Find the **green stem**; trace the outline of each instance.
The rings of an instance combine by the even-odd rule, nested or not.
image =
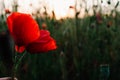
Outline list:
[[[26,51],[24,54],[23,52],[21,56],[17,61],[18,55],[17,54],[19,53],[15,52],[14,59],[14,60],[13,73],[12,79],[14,80],[15,76],[16,78],[16,72],[17,74],[18,67],[20,64],[23,58],[26,54]]]
[[[18,61],[16,61],[15,70],[17,70],[19,65],[20,65],[21,62],[23,58],[26,54],[26,53],[27,52],[23,53],[24,54],[20,57]]]

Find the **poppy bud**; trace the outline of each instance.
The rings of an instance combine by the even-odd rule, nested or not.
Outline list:
[[[108,29],[112,24],[112,21],[109,21],[107,24]]]
[[[97,23],[100,24],[102,23],[102,18],[100,13],[97,13],[96,16]]]
[[[47,27],[46,23],[42,23],[42,29],[46,29]]]
[[[107,2],[110,6],[111,2],[110,1]]]
[[[9,9],[5,9],[5,12],[6,14],[10,14],[11,12]]]
[[[69,8],[74,9],[72,8],[76,8],[73,6],[69,6]]]

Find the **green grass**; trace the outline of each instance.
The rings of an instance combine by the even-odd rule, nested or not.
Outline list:
[[[67,19],[58,21],[47,18],[43,20],[44,19],[36,19],[41,28],[42,21],[43,22],[47,22],[45,23],[49,26],[47,28],[50,32],[52,37],[56,40],[58,46],[57,50],[48,52],[49,53],[37,54],[31,54],[27,53],[27,54],[23,59],[17,73],[19,80],[99,80],[100,78],[100,65],[103,64],[109,64],[110,70],[109,80],[118,80],[120,79],[119,74],[120,76],[120,62],[119,64],[120,58],[120,21],[120,15],[118,12],[116,17],[102,15],[102,23],[98,24],[95,16],[87,17],[83,19]],[[3,70],[5,69],[0,61],[0,76],[4,76],[5,74]],[[5,28],[6,26],[5,22],[0,21],[0,31],[4,30],[4,26]],[[113,24],[109,26],[111,27],[106,27],[109,21]]]

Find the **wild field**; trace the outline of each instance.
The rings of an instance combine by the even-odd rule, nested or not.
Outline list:
[[[97,13],[92,16],[87,16],[82,19],[78,18],[76,14],[76,18],[68,18],[59,20],[51,19],[48,17],[44,18],[44,19],[40,18],[36,18],[36,20],[40,27],[40,29],[43,29],[42,24],[43,23],[44,23],[48,26],[44,28],[50,31],[51,35],[56,41],[58,47],[56,50],[44,53],[36,54],[30,54],[29,52],[25,51],[24,53],[18,54],[18,57],[23,55],[25,52],[26,54],[21,61],[19,66],[18,67],[16,77],[17,75],[18,80],[103,80],[101,79],[108,80],[120,80],[120,29],[120,13],[116,11],[115,12],[116,16],[110,15],[102,15],[101,13]],[[6,19],[6,15],[1,15],[0,20],[0,31],[7,30]],[[6,74],[6,70],[3,64],[2,59],[0,62],[0,77],[7,76]]]

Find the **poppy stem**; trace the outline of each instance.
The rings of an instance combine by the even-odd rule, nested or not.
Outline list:
[[[14,77],[16,77],[16,71],[15,67],[17,60],[17,53],[18,52],[14,51],[13,59],[14,61],[13,67],[12,71],[13,69],[12,80],[14,80]]]
[[[27,52],[25,52],[20,56],[20,58],[18,59],[18,55],[17,55],[19,53],[15,52],[15,54],[14,54],[14,66],[13,66],[13,75],[12,75],[12,80],[14,80],[14,78],[17,76],[16,74],[17,74],[18,67],[20,64],[23,58],[26,55]],[[17,59],[18,59],[18,60]]]
[[[23,58],[26,54],[28,52],[24,52],[21,57],[20,57],[18,61],[16,61],[15,70],[17,70],[19,65],[20,65],[21,62]]]

